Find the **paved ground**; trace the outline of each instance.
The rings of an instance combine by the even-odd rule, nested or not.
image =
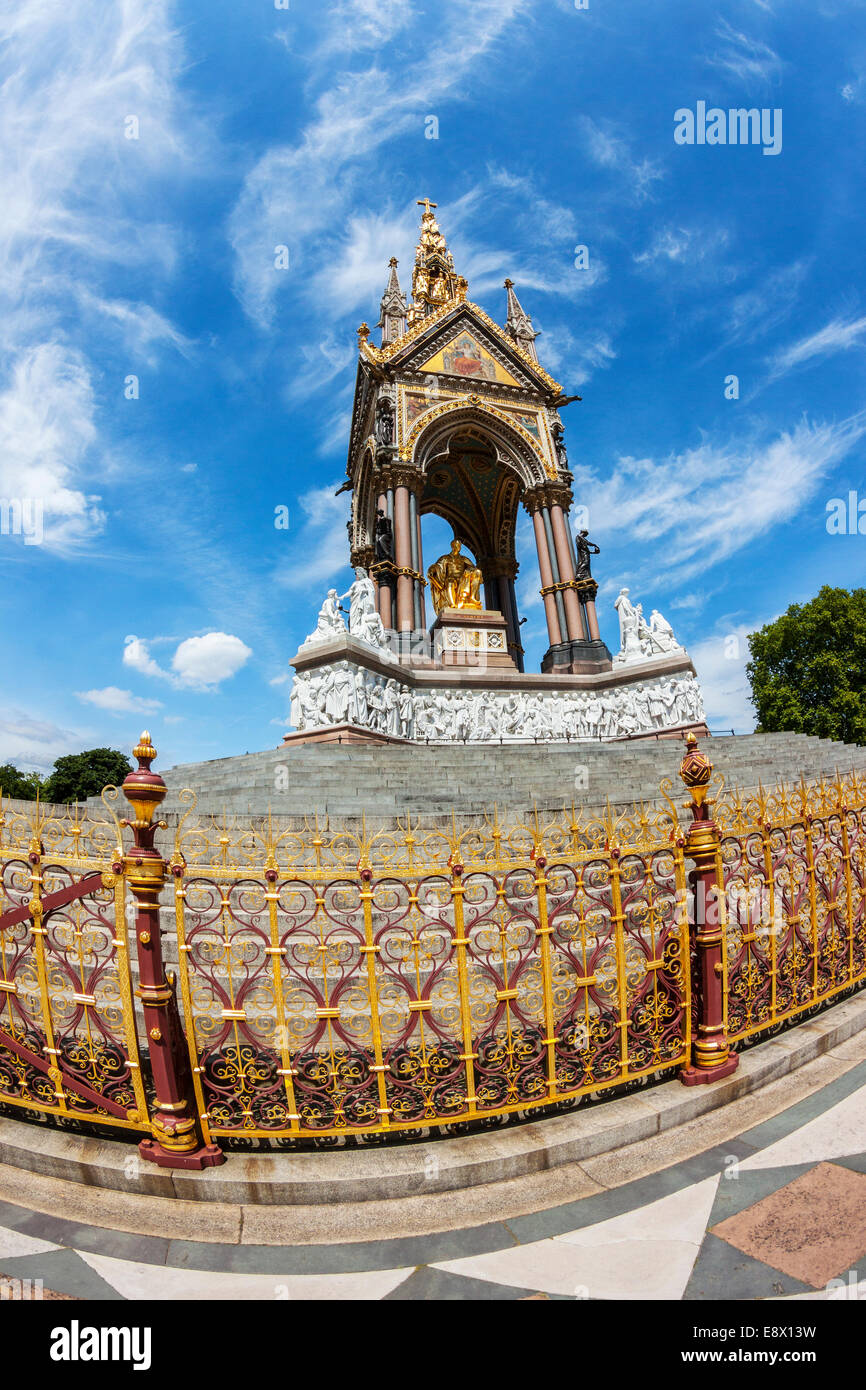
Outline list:
[[[312,1300],[321,1298],[345,1300],[618,1299],[717,1300],[866,1298],[866,1062],[860,1062],[813,1094],[718,1146],[614,1188],[531,1215],[435,1235],[336,1245],[244,1245],[143,1236],[71,1221],[0,1201],[0,1268],[8,1277],[43,1280],[46,1289],[92,1300]]]

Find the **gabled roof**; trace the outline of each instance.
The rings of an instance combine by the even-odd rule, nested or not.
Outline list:
[[[423,357],[427,339],[453,319],[463,314],[471,318],[491,336],[506,354],[517,362],[531,378],[535,379],[541,388],[555,396],[562,395],[562,386],[553,378],[498,324],[477,305],[468,300],[465,287],[461,287],[451,299],[419,320],[398,339],[379,348],[370,343],[364,332],[359,332],[359,348],[361,357],[377,367],[399,367],[418,357]]]

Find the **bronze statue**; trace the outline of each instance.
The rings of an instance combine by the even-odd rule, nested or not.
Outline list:
[[[450,553],[439,558],[427,571],[430,583],[433,605],[437,615],[446,608],[481,610],[483,605],[480,599],[481,571],[460,553],[461,543],[456,537],[451,544]]]
[[[374,539],[376,560],[393,561],[395,553],[394,548],[393,526],[391,521],[380,508],[377,512]]]
[[[587,529],[582,529],[575,536],[577,559],[576,577],[578,580],[591,578],[591,555],[600,553],[600,547],[588,540],[588,533]]]

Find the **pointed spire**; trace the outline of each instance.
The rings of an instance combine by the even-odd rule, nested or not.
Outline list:
[[[433,212],[438,205],[425,198],[418,203],[423,208],[420,241],[416,248],[412,287],[413,303],[407,312],[410,326],[450,301],[465,296],[466,281],[456,274],[453,259]]]
[[[406,330],[407,305],[399,283],[397,272],[398,260],[393,256],[389,262],[390,270],[389,278],[380,304],[380,318],[377,326],[382,328],[382,346],[397,340]]]
[[[522,307],[515,293],[512,280],[506,278],[504,285],[507,291],[507,317],[505,325],[506,331],[515,342],[536,361],[538,360],[534,342],[537,334],[533,329],[531,318]]]

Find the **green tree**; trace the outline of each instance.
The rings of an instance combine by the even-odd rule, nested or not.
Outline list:
[[[746,667],[760,728],[764,731],[793,731],[866,745],[866,589],[846,590],[825,585],[810,603],[793,605],[780,617],[748,637],[751,658]]]
[[[43,794],[46,801],[61,803],[80,800],[99,794],[106,784],[119,785],[132,769],[127,757],[117,750],[106,748],[97,748],[58,758],[44,785]]]
[[[0,788],[4,797],[30,801],[36,799],[38,793],[44,796],[43,783],[41,776],[36,771],[22,772],[11,764],[0,765]]]

